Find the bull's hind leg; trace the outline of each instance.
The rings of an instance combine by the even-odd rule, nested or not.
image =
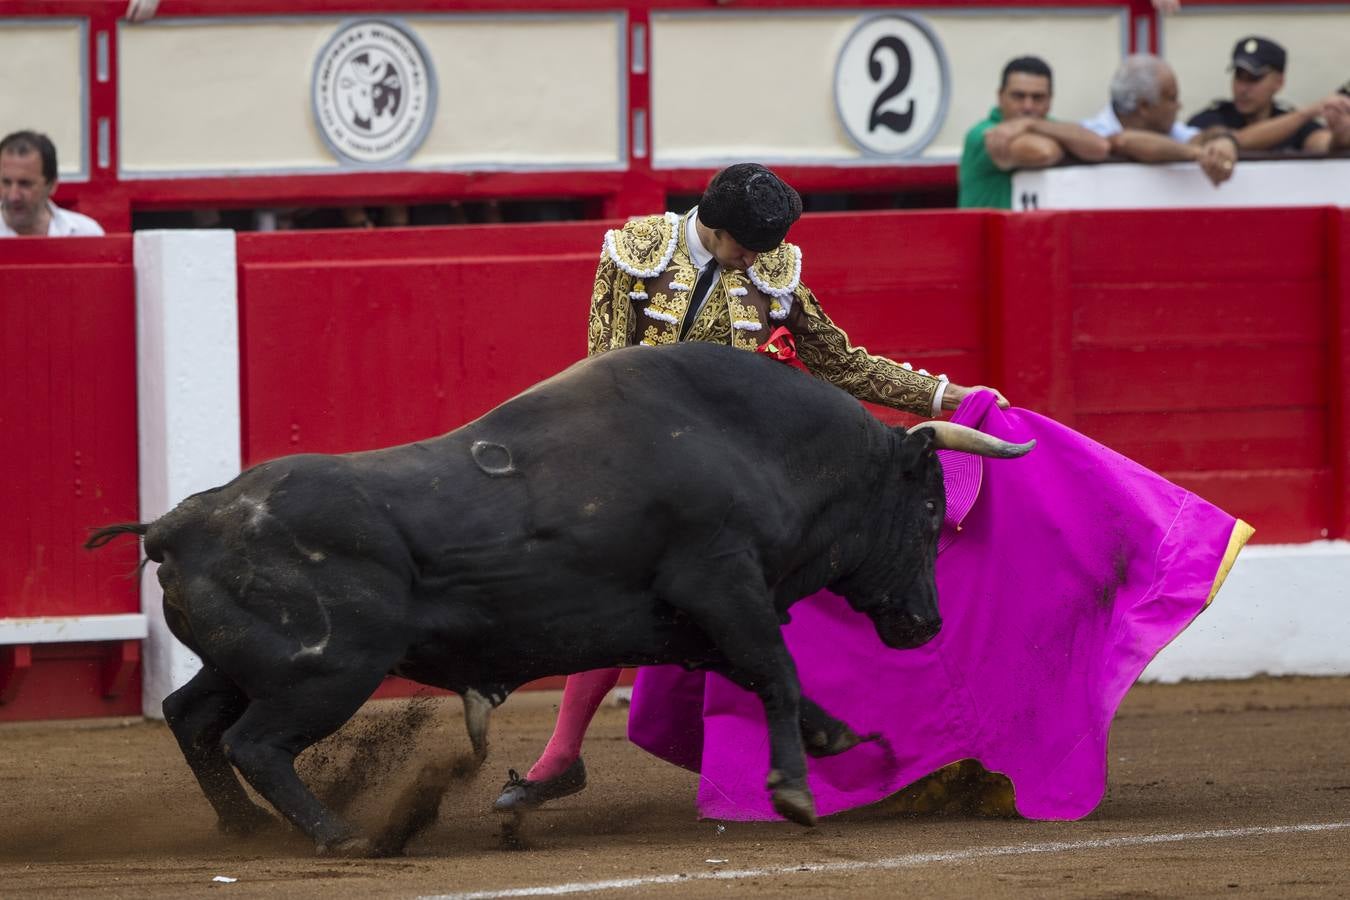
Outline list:
[[[770,771],[767,783],[775,810],[789,820],[808,826],[816,824],[814,801],[807,786],[800,716],[800,687],[794,663],[782,639],[780,625],[760,566],[750,550],[708,547],[706,557],[673,565],[659,585],[662,598],[689,615],[725,657],[726,665],[716,669],[743,688],[755,692],[764,706],[770,741]]]
[[[369,841],[357,837],[354,829],[320,802],[295,772],[294,761],[300,752],[332,733],[345,723],[376,689],[390,665],[364,665],[358,651],[352,650],[347,658],[350,669],[329,674],[293,673],[293,677],[279,683],[286,687],[269,696],[253,699],[235,724],[225,732],[223,743],[226,755],[244,777],[282,815],[314,841],[319,851],[367,855],[372,849]]]
[[[221,741],[224,732],[240,718],[249,701],[237,686],[206,665],[185,685],[168,696],[162,704],[165,718],[204,793],[216,811],[220,830],[234,834],[248,834],[275,820],[251,800],[240,783],[223,750]]]

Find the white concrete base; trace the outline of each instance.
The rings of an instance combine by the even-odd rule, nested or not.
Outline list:
[[[190,494],[222,484],[241,470],[241,432],[235,238],[233,231],[138,231],[134,238],[136,281],[140,478],[140,515],[143,522],[152,522]],[[143,713],[158,719],[163,699],[197,672],[201,661],[171,635],[164,620],[161,592],[152,563],[143,572],[140,596],[149,631],[143,655]]]
[[[1207,610],[1148,666],[1141,679],[1170,682],[1186,679],[1230,679],[1264,675],[1350,675],[1350,543],[1323,541],[1309,544],[1250,546],[1242,551],[1223,587]]]

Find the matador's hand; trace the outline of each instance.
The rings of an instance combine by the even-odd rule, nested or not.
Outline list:
[[[949,383],[943,394],[942,405],[943,410],[953,410],[957,408],[965,397],[971,393],[982,390],[992,392],[995,396],[998,407],[1005,410],[1011,405],[998,389],[982,385],[970,387]]]

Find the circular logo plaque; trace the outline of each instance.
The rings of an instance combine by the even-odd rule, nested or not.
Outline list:
[[[865,153],[876,156],[906,157],[918,154],[933,140],[945,119],[950,98],[950,82],[945,54],[934,33],[920,20],[909,15],[890,14],[864,19],[847,38],[837,58],[834,87],[837,112],[849,138]]]
[[[404,161],[416,151],[429,131],[435,112],[435,78],[429,57],[420,41],[406,27],[384,20],[360,20],[344,23],[326,44],[315,61],[312,79],[313,113],[322,138],[339,160],[359,164],[384,164]]]

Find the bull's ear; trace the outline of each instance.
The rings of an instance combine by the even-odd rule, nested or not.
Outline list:
[[[916,478],[936,451],[936,435],[933,429],[917,427],[906,432],[902,438],[899,454],[900,469],[906,478]]]

